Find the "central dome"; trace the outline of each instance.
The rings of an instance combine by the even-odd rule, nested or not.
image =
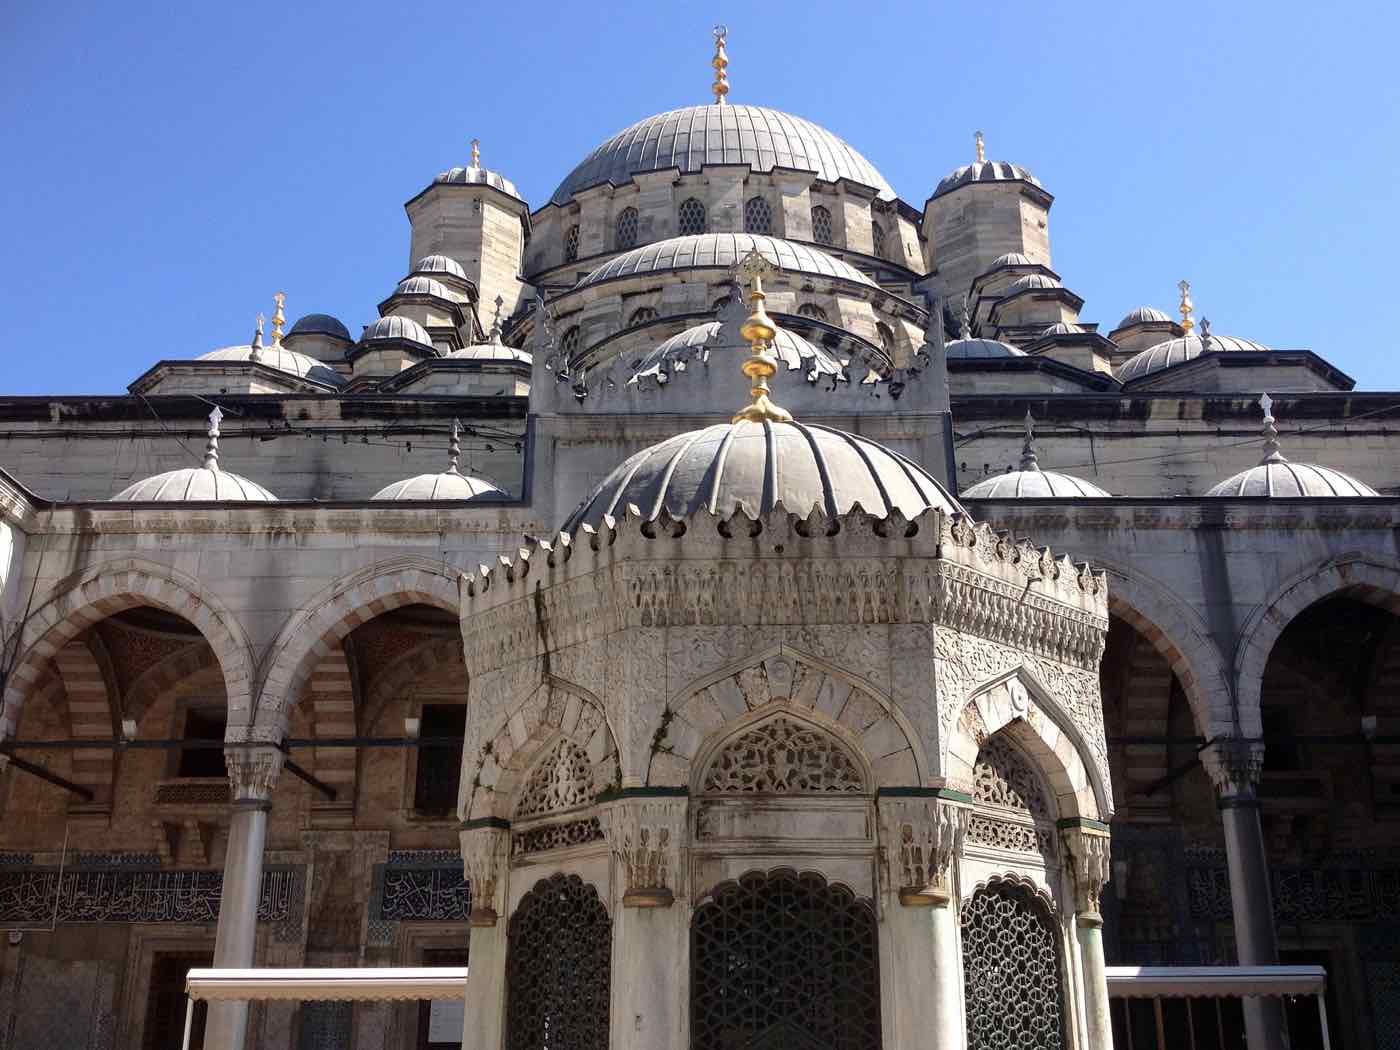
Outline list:
[[[911,519],[931,508],[954,513],[962,508],[932,475],[907,458],[868,439],[828,427],[790,422],[739,422],[714,425],[672,437],[633,455],[613,471],[567,520],[562,530],[572,534],[582,525],[598,526],[604,515],[622,516],[632,505],[645,521],[665,513],[680,519],[704,510],[723,519],[741,509],[752,518],[770,511],[780,503],[785,510],[804,518],[815,508],[832,520],[857,506],[881,519],[896,510]]]
[[[676,109],[641,120],[597,147],[564,180],[552,196],[552,204],[563,205],[582,189],[605,183],[621,186],[638,174],[677,168],[684,174],[697,173],[703,165],[746,164],[754,171],[769,172],[778,167],[815,172],[817,178],[830,182],[846,179],[876,189],[881,200],[893,200],[897,196],[878,170],[859,152],[831,132],[804,119],[772,109],[754,106],[709,104]]]

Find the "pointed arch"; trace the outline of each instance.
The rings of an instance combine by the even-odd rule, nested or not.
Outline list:
[[[125,716],[139,723],[155,703],[172,688],[190,678],[217,665],[217,660],[211,648],[204,644],[194,644],[172,654],[142,673],[128,688],[124,706]]]
[[[772,703],[722,725],[698,751],[691,763],[690,793],[695,796],[720,794],[873,795],[878,782],[868,756],[848,728],[817,712],[798,710],[788,704]]]

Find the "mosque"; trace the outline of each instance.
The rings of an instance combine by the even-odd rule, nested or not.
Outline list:
[[[644,118],[596,147],[535,207],[478,150],[410,197],[407,267],[385,261],[387,297],[353,325],[276,294],[247,342],[214,350],[180,336],[154,349],[124,393],[0,398],[0,926],[0,1049],[165,1050],[178,1047],[189,967],[469,965],[466,1004],[218,1003],[199,1015],[193,1045],[212,1050],[554,1050],[864,1050],[1154,1046],[1106,991],[1106,964],[1324,964],[1334,1048],[1400,1048],[1400,442],[1394,393],[1364,392],[1322,355],[1213,331],[1193,293],[1227,319],[1228,297],[1184,282],[1102,324],[1051,261],[1051,191],[1021,164],[973,156],[907,201],[856,148],[806,118],[730,100],[726,35],[717,31],[711,101]],[[1317,1020],[1275,1000],[1245,999],[1218,1022],[1252,1050],[1315,1046]]]

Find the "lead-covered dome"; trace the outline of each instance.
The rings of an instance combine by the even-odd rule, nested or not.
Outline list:
[[[1171,323],[1171,319],[1165,312],[1150,306],[1141,306],[1132,310],[1122,318],[1114,330],[1119,330],[1141,324],[1158,323]]]
[[[502,174],[484,168],[476,164],[466,166],[456,166],[438,174],[433,180],[434,184],[450,184],[483,185],[491,187],[523,202],[523,198],[514,184]]]
[[[693,359],[706,364],[708,351],[724,347],[747,348],[736,331],[734,340],[726,340],[720,335],[725,322],[713,321],[696,325],[662,342],[635,366],[632,382],[648,376],[659,376],[685,370]],[[844,376],[843,366],[823,348],[786,329],[777,328],[772,350],[779,362],[789,371],[801,370],[816,376]]]
[[[454,469],[440,473],[427,473],[392,483],[377,492],[371,499],[378,501],[467,501],[481,499],[507,499],[509,495],[492,480],[460,473]]]
[[[380,318],[365,328],[361,338],[362,343],[370,343],[380,341],[399,340],[420,345],[428,350],[433,350],[432,340],[425,328],[414,319],[399,315],[391,315]]]
[[[684,175],[698,172],[704,165],[745,164],[756,172],[769,172],[776,168],[790,168],[814,172],[819,179],[831,182],[846,179],[876,189],[881,200],[893,200],[897,196],[878,170],[861,154],[833,133],[807,120],[769,108],[748,105],[710,104],[682,108],[651,116],[623,130],[593,150],[561,183],[550,200],[557,205],[566,204],[578,191],[601,184],[623,185],[642,173],[678,168]]]
[[[1205,495],[1212,497],[1311,497],[1318,498],[1374,497],[1380,494],[1368,485],[1338,470],[1313,464],[1289,462],[1281,457],[1277,461],[1262,463],[1230,477],[1209,489]]]
[[[1025,352],[1009,343],[987,338],[965,337],[950,341],[945,344],[946,357],[950,360],[984,360],[1026,356]]]
[[[433,254],[422,257],[414,266],[413,273],[430,275],[439,274],[444,274],[462,281],[469,281],[465,270],[454,258],[441,254]]]
[[[1206,352],[1268,352],[1271,348],[1252,341],[1228,336],[1210,335],[1208,347],[1201,336],[1194,333],[1185,336],[1169,339],[1141,351],[1125,362],[1118,371],[1117,378],[1124,383],[1196,358]]]
[[[604,515],[621,516],[631,507],[647,521],[666,513],[679,519],[703,511],[724,519],[740,509],[752,518],[773,510],[780,502],[785,511],[804,517],[815,509],[831,520],[859,506],[872,516],[883,517],[896,510],[910,519],[933,507],[948,512],[961,511],[958,501],[929,473],[909,459],[866,438],[823,426],[797,422],[744,421],[710,426],[675,436],[635,454],[612,472],[564,523],[563,531],[572,533],[585,524],[597,527]]]
[[[1019,469],[984,479],[967,488],[962,494],[963,499],[1101,498],[1112,496],[1109,492],[1094,484],[1071,475],[1041,469],[1034,445],[1033,419],[1028,411],[1025,421],[1025,436]]]
[[[962,186],[974,183],[1008,182],[1015,181],[1024,182],[1040,188],[1042,184],[1026,169],[1018,165],[1001,161],[979,161],[956,169],[939,182],[931,197],[937,198]]]
[[[200,355],[199,361],[208,361],[259,364],[334,388],[343,387],[347,380],[333,369],[312,357],[293,351],[278,343],[268,346],[241,345],[222,348]],[[295,325],[289,334],[310,334],[306,332],[298,332]]]
[[[216,407],[210,416],[207,443],[202,465],[167,471],[134,483],[110,498],[112,502],[273,502],[278,499],[266,488],[239,475],[219,468],[218,443],[222,412]]]
[[[575,290],[610,280],[644,274],[703,268],[731,270],[751,251],[757,251],[778,269],[839,279],[874,287],[874,281],[849,264],[815,247],[772,237],[742,233],[712,233],[671,238],[637,248],[611,259],[581,279]]]
[[[287,336],[310,335],[328,336],[349,343],[354,343],[345,325],[334,316],[322,313],[312,313],[299,318],[288,331]]]

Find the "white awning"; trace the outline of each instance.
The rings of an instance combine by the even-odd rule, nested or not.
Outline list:
[[[307,1001],[330,1000],[464,1000],[468,971],[467,967],[428,967],[424,968],[310,968],[191,969],[186,978],[186,992],[193,1000],[288,1000]]]
[[[1326,990],[1326,972],[1322,966],[1240,966],[1160,967],[1119,966],[1105,968],[1109,998],[1165,998],[1318,995]]]

